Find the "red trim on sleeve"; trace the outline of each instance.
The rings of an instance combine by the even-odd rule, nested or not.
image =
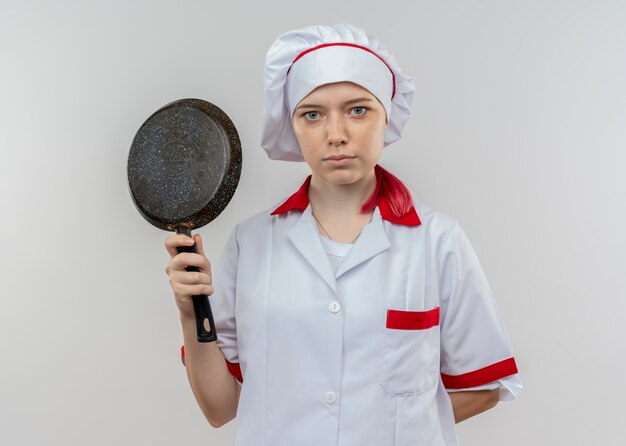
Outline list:
[[[185,365],[185,351],[184,346],[185,345],[181,346],[181,360],[183,365]]]
[[[243,383],[243,378],[241,370],[240,365],[239,363],[231,363],[225,359],[227,367],[230,373],[241,383]]]
[[[387,309],[387,316],[386,327],[391,329],[408,330],[424,330],[439,325],[440,315],[440,307],[436,307],[426,311],[406,311]]]
[[[518,371],[514,358],[512,357],[474,371],[458,375],[448,375],[441,373],[442,380],[445,388],[450,389],[456,389],[469,388],[483,385],[514,374],[518,373]]]

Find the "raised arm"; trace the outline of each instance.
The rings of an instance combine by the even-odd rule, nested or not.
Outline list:
[[[220,427],[235,418],[240,392],[240,386],[228,370],[224,356],[216,342],[202,343],[197,341],[196,325],[192,299],[193,295],[206,294],[211,296],[214,290],[212,285],[211,266],[204,254],[201,237],[197,233],[193,239],[180,234],[170,236],[165,239],[165,246],[171,257],[166,269],[173,292],[176,304],[179,310],[184,340],[185,363],[188,380],[197,402],[208,422],[214,427]],[[177,253],[176,246],[191,246],[194,240],[197,245],[197,253]],[[189,265],[200,267],[200,272],[184,271]]]

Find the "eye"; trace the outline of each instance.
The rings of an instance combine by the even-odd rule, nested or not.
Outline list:
[[[366,108],[361,106],[357,106],[359,107],[353,107],[352,110],[353,114],[358,116],[363,115],[366,113]]]
[[[305,112],[303,115],[305,119],[310,120],[315,120],[319,118],[319,113],[315,111],[308,111],[310,112]]]

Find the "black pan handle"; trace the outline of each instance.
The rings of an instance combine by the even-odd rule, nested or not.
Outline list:
[[[209,300],[207,295],[194,295],[192,298],[196,320],[197,332],[197,338],[198,342],[211,342],[217,340],[217,335],[215,331],[215,326]],[[186,252],[197,253],[196,243],[191,246],[180,246],[176,248],[179,253]],[[183,234],[189,237],[192,237],[190,229],[182,226],[177,226],[176,229],[177,234]],[[193,266],[187,266],[186,271],[198,272],[200,268]],[[210,327],[210,331],[207,331],[206,326]]]

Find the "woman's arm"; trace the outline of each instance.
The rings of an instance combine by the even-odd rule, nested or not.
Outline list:
[[[234,419],[237,410],[240,388],[228,369],[222,352],[215,342],[201,343],[197,341],[197,331],[192,296],[204,294],[211,296],[214,292],[210,263],[204,254],[202,240],[199,234],[194,235],[193,240],[182,234],[167,236],[164,243],[170,257],[166,270],[173,291],[176,304],[179,309],[184,341],[186,371],[191,388],[196,400],[208,422],[215,427],[219,427]],[[197,253],[177,252],[179,246],[191,246],[195,242],[197,246]],[[186,271],[186,266],[194,266],[198,268],[197,272]]]
[[[499,400],[499,388],[492,390],[470,391],[450,392],[449,394],[452,404],[455,419],[455,423],[459,423],[469,418],[492,408],[496,406]]]
[[[234,419],[236,415],[240,391],[240,386],[228,370],[223,354],[215,342],[201,343],[197,341],[196,321],[194,315],[186,316],[181,315],[185,349],[185,363],[188,379],[195,398],[205,417],[213,427],[219,427]]]

